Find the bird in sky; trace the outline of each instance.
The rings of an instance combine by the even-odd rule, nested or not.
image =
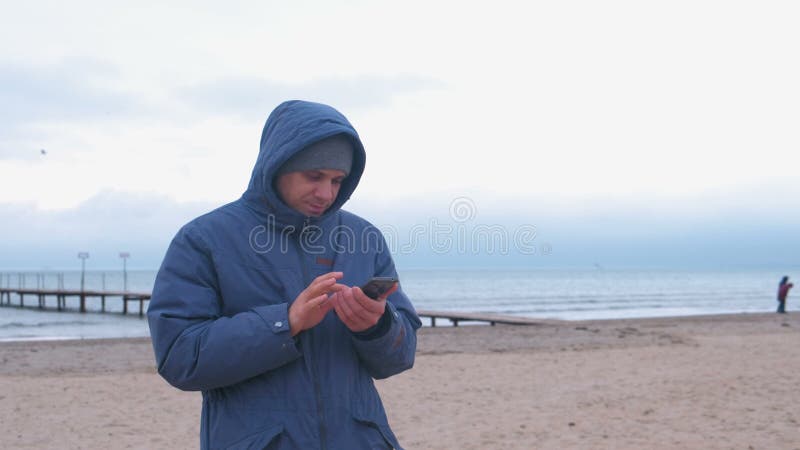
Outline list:
[[[47,153],[48,152],[44,149],[40,149],[40,154],[42,155],[46,155]]]

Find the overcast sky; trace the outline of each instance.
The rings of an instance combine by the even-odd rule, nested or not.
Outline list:
[[[201,1],[172,2],[30,1],[4,5],[0,33],[0,268],[64,267],[76,263],[75,252],[87,249],[99,266],[116,264],[119,249],[132,252],[132,266],[155,267],[176,228],[195,215],[237,198],[247,185],[264,120],[277,103],[294,98],[326,102],[341,110],[360,132],[368,153],[367,172],[349,207],[379,224],[411,226],[437,216],[447,216],[455,199],[468,198],[473,212],[469,224],[536,225],[539,244],[552,247],[551,260],[540,254],[535,264],[590,264],[599,259],[627,265],[690,262],[706,265],[732,261],[782,265],[797,263],[800,190],[797,153],[800,148],[800,60],[798,56],[800,5],[791,1],[732,2],[699,0],[666,2],[608,1],[515,2]],[[709,252],[697,251],[699,243],[718,242]],[[655,245],[645,254],[630,255],[647,243]],[[671,250],[667,241],[684,244]]]

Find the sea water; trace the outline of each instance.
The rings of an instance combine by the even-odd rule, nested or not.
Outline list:
[[[0,307],[0,341],[25,340],[99,338],[138,337],[149,336],[146,319],[138,317],[138,302],[128,302],[129,314],[122,315],[122,303],[119,296],[106,299],[106,314],[100,314],[101,304],[100,298],[93,297],[87,298],[87,313],[79,313],[79,299],[75,297],[67,298],[65,311],[55,311],[56,300],[53,296],[46,299],[46,309],[42,310],[35,307],[38,303],[35,296],[29,294],[24,300],[26,308],[19,308],[19,297],[11,296],[11,307],[7,306]],[[0,287],[36,289],[67,289],[80,290],[82,277],[85,290],[97,290],[121,291],[127,286],[129,292],[151,292],[156,272],[151,270],[128,271],[124,274],[120,271],[87,271],[82,275],[80,271],[14,272],[0,272]]]
[[[412,269],[400,272],[402,287],[418,309],[493,313],[540,318],[574,320],[719,314],[775,311],[777,284],[782,275],[794,275],[780,270],[617,270],[585,269],[581,270],[437,269],[416,270]],[[99,314],[100,298],[92,298],[87,301],[88,314],[77,313],[78,301],[75,297],[67,301],[68,312],[12,307],[0,307],[0,340],[130,337],[149,335],[146,319],[138,317],[138,303],[130,303],[128,315],[121,315],[121,302],[118,297],[106,300],[106,310],[117,313]],[[0,276],[0,286],[80,289],[81,272],[20,273],[3,272]],[[123,290],[126,278],[120,271],[112,272],[86,272],[82,278],[86,290]],[[156,271],[127,271],[127,288],[134,292],[151,292]],[[28,305],[35,305],[36,299],[32,295],[25,300]],[[49,299],[48,309],[55,307],[55,299]],[[790,295],[788,310],[795,309]],[[18,305],[18,299],[12,296],[12,305]]]

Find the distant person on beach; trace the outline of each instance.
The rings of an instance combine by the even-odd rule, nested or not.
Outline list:
[[[789,290],[793,287],[793,283],[788,283],[789,277],[785,276],[780,280],[777,296],[777,301],[779,302],[777,310],[777,313],[785,313],[785,305]]]
[[[365,168],[365,150],[356,131],[344,116],[327,105],[291,100],[278,106],[265,122],[259,152],[248,187],[241,198],[185,224],[172,241],[157,276],[147,314],[159,375],[181,390],[202,391],[201,448],[338,449],[399,448],[373,381],[395,375],[413,366],[420,321],[408,297],[397,283],[375,301],[359,289],[373,276],[398,277],[383,235],[369,222],[341,208],[354,192]]]

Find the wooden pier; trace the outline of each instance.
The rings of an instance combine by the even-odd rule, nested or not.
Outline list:
[[[138,302],[138,316],[144,316],[145,303],[150,300],[152,294],[140,292],[82,290],[19,288],[0,288],[0,306],[14,306],[25,307],[25,297],[35,297],[38,309],[54,309],[60,311],[67,310],[66,299],[71,297],[79,299],[79,312],[83,313],[87,312],[87,300],[94,298],[99,298],[101,303],[99,312],[106,312],[106,300],[119,298],[122,302],[122,314],[128,314],[128,302]],[[542,325],[556,321],[551,320],[487,313],[427,310],[417,310],[419,317],[431,319],[431,326],[435,328],[437,319],[449,320],[453,326],[458,326],[462,322],[478,322],[487,323],[493,326],[497,324],[524,325]],[[47,299],[55,299],[56,304],[55,308],[48,308]],[[12,303],[12,298],[18,301],[18,304]]]
[[[503,315],[488,313],[478,313],[450,311],[417,310],[418,316],[422,318],[431,318],[431,327],[435,327],[437,318],[442,319],[449,320],[453,326],[458,326],[459,322],[479,322],[488,323],[493,326],[498,323],[500,324],[519,325],[542,325],[555,322],[554,320],[546,319],[538,319],[526,317]]]
[[[17,288],[0,288],[0,306],[12,306],[12,294],[19,300],[19,307],[25,307],[25,296],[35,297],[38,309],[47,309],[47,298],[55,299],[56,303],[55,309],[59,311],[66,310],[66,298],[71,297],[79,298],[79,312],[83,313],[87,312],[87,300],[91,298],[99,298],[101,302],[100,312],[106,312],[106,298],[119,298],[122,302],[122,314],[128,314],[128,302],[139,302],[139,316],[144,316],[144,303],[150,299],[151,294],[147,293],[124,291],[106,291],[84,290],[52,289]]]

